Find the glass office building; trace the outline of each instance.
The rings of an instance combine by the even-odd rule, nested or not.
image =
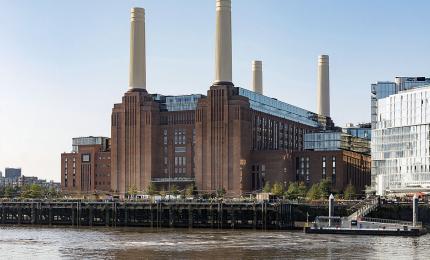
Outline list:
[[[388,81],[380,81],[374,84],[371,84],[371,120],[372,128],[374,128],[376,124],[377,120],[378,106],[378,100],[400,92],[401,91],[407,90],[430,84],[430,78],[422,77],[396,77],[394,82]]]
[[[312,133],[308,133],[304,135],[304,149],[307,150],[322,151],[326,151],[347,150],[365,154],[370,154],[370,145],[369,140],[362,138],[356,137],[346,133],[342,132],[316,132]]]
[[[430,127],[430,85],[423,86],[401,91],[400,92],[378,100],[377,102],[378,110],[376,116],[376,121],[372,133],[372,183],[378,195],[382,195],[388,192],[404,192],[430,189],[430,139],[429,135]]]
[[[346,127],[343,127],[342,130],[343,132],[353,136],[358,137],[369,140],[370,142],[371,138],[371,124],[369,123],[364,123],[366,124],[361,124],[355,125],[355,126],[351,124]]]

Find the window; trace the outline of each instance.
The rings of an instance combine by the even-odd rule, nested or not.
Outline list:
[[[163,141],[164,145],[167,145],[168,141],[168,137],[167,133],[168,135],[167,129],[164,129],[163,132]]]
[[[326,158],[324,155],[322,158],[322,178],[325,179],[326,177]]]
[[[82,162],[90,162],[90,154],[83,154],[82,157]]]
[[[186,152],[186,147],[185,146],[181,146],[179,147],[175,147],[175,153],[182,153]]]

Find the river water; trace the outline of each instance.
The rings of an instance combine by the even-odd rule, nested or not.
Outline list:
[[[0,259],[148,259],[268,259],[272,258],[295,259],[430,259],[430,235],[423,236],[418,238],[398,237],[323,235],[305,234],[299,231],[266,231],[232,230],[188,229],[161,229],[137,228],[91,228],[51,227],[29,227],[1,226],[0,231]]]

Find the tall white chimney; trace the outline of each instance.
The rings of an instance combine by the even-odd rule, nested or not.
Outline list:
[[[329,70],[329,55],[320,55],[318,61],[318,71],[317,94],[317,114],[325,116],[330,117],[330,93]]]
[[[138,8],[136,7],[131,9],[131,24],[130,47],[130,56],[129,79],[129,89],[146,89],[146,64],[145,41],[145,10],[142,8]]]
[[[232,41],[231,18],[231,0],[216,0],[216,28],[215,51],[215,77],[214,84],[218,84],[229,83],[231,84],[232,80]]]
[[[263,94],[263,84],[262,65],[262,61],[257,60],[253,60],[255,61],[252,61],[252,69],[253,91],[260,94]]]

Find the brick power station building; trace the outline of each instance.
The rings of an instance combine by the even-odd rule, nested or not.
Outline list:
[[[329,87],[328,56],[322,55],[319,60],[318,113],[314,113],[267,96],[263,95],[262,74],[262,62],[257,60],[252,63],[253,77],[253,91],[235,86],[232,81],[231,0],[216,0],[215,80],[204,95],[198,94],[175,96],[148,93],[146,85],[145,23],[144,8],[133,8],[131,12],[131,40],[129,88],[122,98],[121,103],[115,104],[112,111],[110,150],[110,184],[109,191],[124,195],[132,187],[136,187],[138,191],[145,191],[151,182],[163,187],[173,183],[181,187],[194,182],[199,191],[212,192],[223,188],[231,195],[239,195],[262,189],[266,181],[287,183],[291,181],[304,180],[308,185],[318,182],[323,178],[332,178],[333,170],[325,176],[321,174],[322,168],[315,166],[312,175],[309,171],[311,161],[320,166],[325,151],[304,151],[304,138],[307,133],[336,130],[329,116]],[[362,156],[352,150],[347,157],[340,149],[337,153],[338,170],[337,175],[343,174],[343,158]],[[370,165],[365,164],[355,174],[362,175],[361,179],[370,179]],[[338,177],[336,187],[340,190],[355,179]],[[91,185],[79,184],[90,193],[97,185],[97,181],[89,177],[93,181]],[[301,157],[308,161],[308,172],[301,168]],[[62,162],[68,156],[63,153]]]

